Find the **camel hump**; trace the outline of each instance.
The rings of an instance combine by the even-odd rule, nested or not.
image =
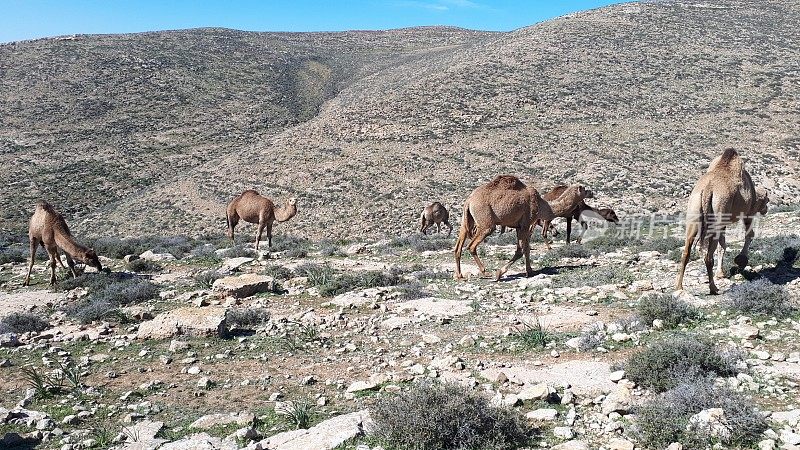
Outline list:
[[[40,209],[43,210],[48,213],[56,215],[58,214],[55,210],[53,206],[47,202],[43,200],[38,200],[35,204],[36,209]]]
[[[743,171],[743,163],[741,158],[736,150],[732,148],[726,148],[722,155],[713,160],[707,172],[717,169],[723,169],[736,173]]]
[[[509,175],[500,175],[495,177],[492,181],[488,183],[488,187],[492,188],[512,190],[522,190],[526,189],[525,184],[515,176]]]

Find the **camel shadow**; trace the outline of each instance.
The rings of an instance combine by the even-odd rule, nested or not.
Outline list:
[[[740,270],[738,267],[734,266],[731,270],[731,274],[740,273],[749,281],[764,278],[773,284],[784,285],[788,284],[800,277],[800,268],[794,266],[798,259],[799,253],[798,248],[789,247],[785,247],[782,256],[777,262],[774,268],[765,269],[758,272]]]
[[[552,266],[544,267],[534,271],[533,276],[542,274],[547,275],[555,275],[581,269],[596,267],[592,264],[582,264],[578,265],[570,265]],[[524,272],[521,272],[503,276],[499,281],[513,281],[528,278]]]

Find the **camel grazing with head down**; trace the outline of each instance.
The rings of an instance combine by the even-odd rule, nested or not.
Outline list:
[[[567,226],[566,243],[569,244],[571,239],[572,223],[573,219],[578,221],[582,228],[582,230],[576,241],[580,245],[583,234],[588,230],[588,224],[585,219],[584,215],[593,213],[611,223],[618,223],[619,219],[615,212],[609,208],[596,209],[588,205],[585,201],[581,200],[573,211],[556,217],[565,217],[567,221]],[[541,195],[543,199],[549,202],[557,199],[569,188],[566,184],[553,187],[548,193]],[[551,225],[551,232],[554,228]]]
[[[50,284],[54,285],[56,281],[55,269],[57,264],[66,269],[59,256],[59,248],[63,251],[73,277],[77,277],[74,259],[102,271],[103,269],[98,257],[94,250],[77,243],[73,237],[62,215],[56,211],[51,205],[43,201],[36,202],[34,213],[29,221],[30,260],[28,270],[23,285],[29,285],[36,252],[39,245],[43,245],[49,256],[51,272]]]
[[[421,223],[420,232],[425,234],[430,227],[435,224],[437,227],[437,233],[441,233],[441,225],[442,223],[448,227],[448,238],[452,231],[452,227],[449,223],[449,213],[445,207],[439,202],[434,202],[424,208],[424,209],[421,215]]]
[[[723,261],[725,246],[725,231],[727,226],[742,221],[746,232],[744,245],[741,252],[734,259],[735,264],[743,269],[747,264],[750,244],[755,233],[752,225],[756,214],[767,214],[769,198],[764,188],[756,188],[749,173],[745,170],[743,161],[734,149],[728,148],[718,157],[713,160],[707,171],[696,184],[689,197],[686,221],[686,238],[676,282],[676,289],[682,290],[684,273],[689,260],[692,248],[696,241],[706,250],[704,261],[706,265],[710,294],[718,294],[718,289],[715,284],[713,271],[714,253],[719,245],[721,249],[717,274],[720,278],[724,276]]]
[[[467,239],[471,239],[468,249],[479,268],[481,274],[486,276],[486,268],[478,256],[477,247],[486,237],[492,233],[497,225],[504,226],[516,229],[517,236],[516,251],[511,260],[501,268],[497,270],[495,279],[499,280],[512,264],[524,255],[527,276],[532,276],[533,271],[530,265],[530,252],[529,243],[531,223],[537,212],[537,205],[534,195],[538,196],[537,190],[528,187],[515,176],[501,175],[491,181],[475,189],[465,201],[462,221],[457,242],[454,250],[456,267],[455,272],[455,279],[463,279],[460,262],[464,244]]]
[[[289,198],[284,206],[276,208],[272,200],[262,196],[255,190],[247,190],[233,199],[227,204],[226,216],[228,237],[234,242],[234,230],[240,219],[250,223],[258,224],[255,245],[255,249],[259,249],[259,244],[264,228],[267,228],[268,247],[271,247],[272,229],[274,221],[284,222],[289,220],[297,214],[296,198]]]
[[[547,247],[550,248],[550,243],[546,237],[552,221],[558,217],[572,217],[576,209],[580,208],[586,198],[593,198],[593,193],[580,185],[564,186],[564,188],[556,193],[556,188],[544,196],[536,194],[536,199],[538,206],[538,212],[534,220],[542,226],[542,236]]]

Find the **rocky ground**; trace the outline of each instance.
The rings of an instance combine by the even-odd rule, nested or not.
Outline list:
[[[212,240],[175,256],[155,248],[140,255],[103,259],[113,274],[88,274],[48,289],[45,264],[37,263],[32,287],[21,287],[26,264],[11,261],[0,266],[0,315],[6,328],[0,338],[0,448],[27,448],[390,449],[394,447],[372,435],[371,411],[380,400],[412,388],[422,380],[453,381],[520,413],[533,431],[528,448],[591,449],[634,449],[648,446],[638,433],[641,414],[637,408],[657,393],[629,378],[630,359],[677,330],[712,338],[721,346],[742,356],[735,370],[714,381],[742,394],[767,420],[766,428],[746,447],[794,449],[800,447],[800,313],[746,313],[729,306],[730,287],[769,278],[798,306],[800,288],[799,237],[791,233],[800,225],[800,212],[771,213],[765,220],[747,271],[719,281],[722,295],[708,296],[700,260],[690,262],[685,291],[672,293],[680,240],[670,237],[612,239],[605,235],[575,247],[558,240],[550,251],[534,243],[534,278],[519,277],[514,271],[498,282],[478,278],[470,258],[465,259],[468,282],[453,281],[452,238],[413,236],[373,242],[302,242],[284,234],[275,237],[276,252],[253,252],[247,245],[231,249],[224,240]],[[667,292],[698,312],[678,325],[643,319],[642,298]],[[719,443],[737,425],[725,421],[725,411],[707,407],[692,417],[692,423],[703,423],[718,441],[715,448],[732,448]],[[508,234],[491,237],[481,254],[495,268],[513,252]],[[31,312],[34,331],[9,332],[10,316]],[[729,261],[741,243],[741,231],[730,235]],[[114,304],[116,291],[137,302]]]

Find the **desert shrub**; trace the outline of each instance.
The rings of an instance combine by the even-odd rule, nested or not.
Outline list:
[[[579,337],[577,349],[581,351],[588,351],[596,348],[602,346],[607,337],[607,333],[602,325],[594,324],[582,332]]]
[[[26,236],[2,232],[0,232],[0,264],[9,263],[16,263],[25,262],[29,256],[29,243]]]
[[[293,274],[291,270],[283,266],[275,264],[265,266],[263,270],[264,274],[272,277],[277,280],[287,280],[293,277]]]
[[[657,251],[663,255],[674,261],[679,261],[684,243],[684,240],[673,236],[663,236],[659,237],[647,238],[638,243],[634,249],[636,252],[651,251]]]
[[[352,273],[344,273],[336,275],[326,283],[317,286],[321,295],[326,296],[333,296],[357,289],[363,289],[384,286],[394,286],[401,282],[401,276],[395,271],[376,271],[364,271]]]
[[[414,385],[409,389],[398,394],[379,398],[370,411],[375,424],[371,433],[387,447],[412,450],[476,450],[511,449],[526,445],[530,439],[530,432],[519,412],[509,407],[493,406],[487,398],[466,387],[453,383],[422,382]]]
[[[498,245],[516,245],[517,239],[516,230],[512,229],[507,229],[505,233],[499,233],[499,230],[491,235],[488,240],[491,244]],[[530,239],[533,240],[533,235]]]
[[[553,341],[555,337],[540,320],[537,316],[533,321],[527,322],[523,321],[520,327],[516,327],[515,331],[511,337],[523,347],[526,348],[540,349],[546,347],[549,342]]]
[[[254,258],[258,256],[255,250],[246,247],[241,245],[236,245],[221,252],[221,256],[226,258],[247,257]]]
[[[49,326],[49,323],[38,315],[26,312],[18,313],[13,313],[5,317],[0,320],[0,334],[5,333],[15,333],[38,332],[46,330]]]
[[[655,319],[661,319],[665,328],[674,328],[683,323],[688,322],[699,317],[699,311],[682,300],[675,297],[667,293],[659,293],[657,294],[645,295],[641,297],[637,308],[638,314],[644,323],[651,325]]]
[[[559,262],[563,258],[588,258],[592,253],[583,246],[575,244],[569,244],[551,249],[540,258],[539,262],[541,265],[548,266],[554,265]]]
[[[142,241],[155,253],[169,253],[179,259],[189,254],[196,246],[195,241],[184,236],[171,236],[169,237],[156,237],[144,238]]]
[[[142,273],[156,272],[161,270],[162,266],[155,262],[142,259],[136,259],[126,264],[127,269],[133,272]]]
[[[294,247],[289,249],[284,252],[284,256],[291,258],[303,258],[307,257],[308,253],[307,249],[303,247]]]
[[[270,312],[265,308],[254,308],[236,308],[227,310],[226,315],[226,322],[233,327],[241,329],[251,329],[267,323],[270,318]]]
[[[619,235],[615,229],[608,229],[604,234],[585,241],[584,245],[589,249],[602,253],[607,253],[616,251],[624,247],[639,246],[642,240],[636,237]]]
[[[663,392],[676,386],[681,382],[693,378],[711,376],[730,376],[736,374],[736,364],[741,358],[737,352],[720,350],[713,342],[694,335],[675,333],[666,336],[653,343],[645,349],[634,354],[628,359],[625,369],[628,378],[642,386],[658,392]]]
[[[215,281],[223,276],[215,270],[206,270],[198,273],[194,275],[194,279],[198,286],[205,289],[210,289]]]
[[[410,275],[419,280],[425,280],[429,281],[434,280],[448,280],[453,278],[453,274],[449,272],[443,271],[435,271],[425,269],[421,270],[416,270],[410,273]]]
[[[761,237],[753,240],[749,254],[749,264],[753,266],[765,264],[770,265],[781,265],[794,266],[800,259],[800,236],[792,234],[768,237]]]
[[[288,424],[298,430],[309,428],[316,415],[315,408],[315,403],[305,397],[298,400],[280,403],[275,408],[276,414],[283,417]]]
[[[147,250],[146,246],[138,239],[134,238],[125,239],[121,239],[114,237],[103,237],[87,241],[86,244],[93,248],[97,254],[116,259],[120,259],[129,254],[138,255]]]
[[[731,308],[740,311],[751,314],[771,315],[781,317],[789,315],[795,312],[798,309],[792,305],[789,295],[783,287],[772,283],[768,280],[764,278],[746,282],[734,286],[727,292],[726,305]]]
[[[421,283],[415,282],[410,282],[408,283],[404,283],[397,286],[397,291],[401,294],[402,298],[407,299],[412,299],[423,298],[431,295],[426,291]]]
[[[633,275],[625,266],[615,265],[609,266],[601,266],[584,269],[576,270],[558,274],[553,281],[555,286],[566,287],[585,287],[583,286],[595,287],[607,284],[628,284],[632,283],[634,279]]]
[[[111,276],[103,274],[87,274],[72,280],[59,283],[59,287],[69,289],[76,287],[86,287],[90,294],[77,303],[66,308],[65,312],[69,315],[74,317],[84,324],[97,320],[105,319],[120,318],[119,307],[143,302],[156,296],[158,292],[157,287],[148,280],[136,277],[125,277],[118,274]]]
[[[763,416],[752,406],[752,402],[741,395],[725,387],[715,386],[710,379],[702,379],[687,383],[683,383],[636,408],[636,419],[635,436],[645,448],[663,449],[673,442],[681,442],[685,448],[710,448],[716,443],[720,443],[729,448],[749,448],[760,439],[762,434],[767,428],[767,424]],[[709,430],[690,422],[690,418],[701,411],[709,408],[720,408],[724,410],[727,428],[731,434],[726,437],[710,435]]]
[[[422,235],[418,233],[414,233],[404,237],[395,238],[390,242],[389,246],[395,248],[407,248],[409,247],[418,252],[427,251],[436,251],[453,248],[453,239],[440,235]]]
[[[340,246],[330,243],[320,243],[320,252],[321,256],[328,257],[343,257],[347,256]]]
[[[328,265],[324,265],[313,263],[306,263],[298,266],[293,270],[295,274],[300,277],[307,277],[308,281],[311,286],[321,286],[327,284],[336,277],[336,271]]]

